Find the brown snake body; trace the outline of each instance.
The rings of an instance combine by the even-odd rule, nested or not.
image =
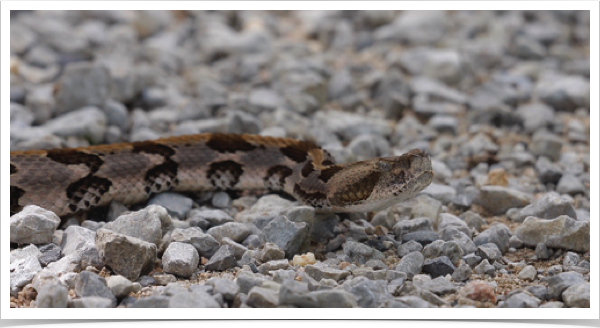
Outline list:
[[[167,138],[158,140],[76,148],[11,152],[11,213],[19,212],[25,205],[37,205],[62,216],[73,214],[116,201],[128,205],[145,201],[153,194],[167,191],[184,192],[218,190],[254,190],[259,189],[285,191],[304,204],[313,206],[317,212],[364,212],[380,210],[411,197],[429,185],[433,176],[430,157],[423,151],[416,149],[400,156],[378,158],[346,164],[335,164],[330,154],[312,143],[290,139],[247,135],[209,133]]]

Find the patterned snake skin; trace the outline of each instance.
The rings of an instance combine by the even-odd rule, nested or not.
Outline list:
[[[346,164],[335,164],[329,153],[310,142],[289,139],[246,135],[210,133],[175,137],[149,141],[76,148],[11,152],[11,213],[19,212],[24,206],[34,204],[52,211],[60,216],[70,215],[115,201],[128,205],[143,202],[153,194],[167,191],[186,192],[217,190],[254,190],[259,189],[284,191],[305,204],[315,207],[317,212],[364,212],[380,210],[411,197],[429,185],[433,177],[431,161],[427,153],[416,149],[400,156],[387,157]]]

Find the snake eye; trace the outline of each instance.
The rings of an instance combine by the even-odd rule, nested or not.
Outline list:
[[[386,172],[390,171],[392,167],[391,163],[384,161],[379,161],[378,164],[379,169],[382,171]]]

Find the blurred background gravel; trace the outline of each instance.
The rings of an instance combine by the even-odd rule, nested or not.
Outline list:
[[[296,11],[292,12],[230,11],[193,12],[185,11],[29,11],[11,13],[11,132],[11,150],[44,149],[154,139],[168,136],[209,132],[247,133],[314,140],[342,162],[403,153],[412,148],[421,148],[432,154],[435,182],[409,206],[400,205],[385,213],[372,225],[362,217],[354,218],[358,225],[332,231],[337,237],[349,229],[368,230],[379,225],[395,232],[394,248],[401,257],[414,250],[404,233],[435,228],[446,242],[457,238],[445,235],[442,228],[458,219],[477,246],[486,245],[506,228],[506,243],[499,243],[501,254],[514,254],[514,260],[550,258],[562,264],[566,251],[580,252],[572,266],[589,281],[590,90],[589,11]],[[512,236],[528,215],[543,218],[531,223],[530,231],[541,230],[545,220],[567,215],[556,234],[564,234],[570,224],[587,224],[587,251],[573,240],[551,241],[528,235]],[[538,306],[551,298],[528,299],[532,293],[506,295],[496,283],[497,302],[514,298],[511,305]],[[420,300],[408,299],[394,301],[408,306],[428,304],[457,306],[449,297],[445,303],[420,292]],[[216,193],[209,203],[235,217],[237,212],[226,193]],[[520,269],[506,268],[492,256],[479,272],[517,274]],[[174,199],[151,200],[149,204],[160,204],[184,218]],[[532,270],[549,277],[558,272],[552,263]],[[341,252],[342,239],[334,237],[325,250]],[[367,304],[358,305],[392,306],[385,296]],[[484,246],[477,261],[461,260],[475,268],[487,252]],[[431,236],[411,236],[424,245]],[[348,259],[348,242],[338,262]],[[429,223],[415,223],[419,217],[429,217]],[[427,209],[415,214],[417,205]],[[537,280],[545,289],[548,283]]]

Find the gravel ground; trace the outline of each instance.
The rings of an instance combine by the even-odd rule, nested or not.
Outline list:
[[[432,155],[435,181],[417,197],[382,212],[316,216],[313,209],[276,195],[216,192],[196,195],[162,194],[133,209],[116,203],[84,220],[59,217],[34,205],[11,217],[11,307],[590,307],[590,158],[589,11],[418,12],[368,11],[256,12],[66,11],[62,12],[22,12],[11,16],[11,150],[42,149],[153,139],[166,136],[210,132],[248,133],[314,140],[343,162],[403,153],[412,148],[424,149]]]

